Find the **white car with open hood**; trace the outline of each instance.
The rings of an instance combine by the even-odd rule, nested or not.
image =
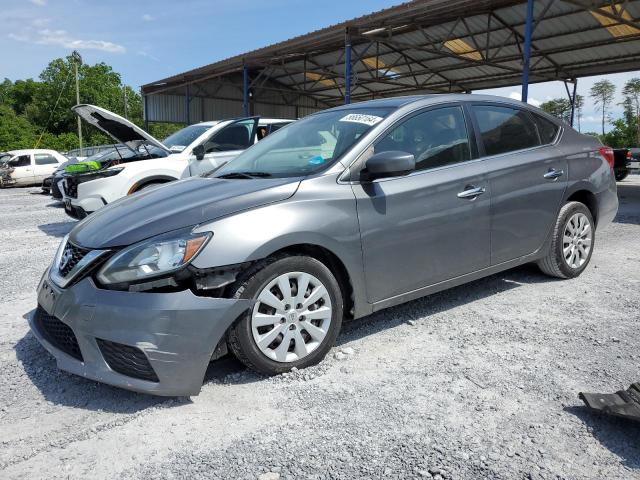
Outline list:
[[[121,162],[112,162],[110,167],[81,174],[66,175],[62,183],[65,207],[68,214],[75,218],[81,218],[120,198],[152,186],[210,171],[226,163],[269,133],[293,121],[284,119],[269,119],[254,117],[217,121],[204,122],[187,126],[160,142],[145,131],[126,119],[109,111],[93,105],[78,105],[72,108],[77,115],[131,150],[136,155],[123,157]]]

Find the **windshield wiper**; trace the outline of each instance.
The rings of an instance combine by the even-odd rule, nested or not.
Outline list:
[[[272,176],[272,174],[265,172],[256,172],[247,171],[243,172],[230,172],[219,176],[216,178],[246,178],[250,179],[255,178],[267,178]]]

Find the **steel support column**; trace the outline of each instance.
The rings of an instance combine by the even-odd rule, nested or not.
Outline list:
[[[249,74],[247,65],[243,65],[243,114],[246,118],[250,115],[249,108]]]
[[[577,92],[577,86],[578,82],[577,78],[573,80],[573,89],[571,103],[572,106],[571,111],[570,125],[573,127],[574,126],[575,112],[576,108]]]
[[[522,91],[521,100],[526,103],[528,99],[529,78],[529,74],[531,51],[531,42],[533,21],[534,9],[534,0],[527,0],[527,10],[525,28],[525,39],[523,55]]]
[[[345,104],[351,104],[351,67],[352,69],[351,60],[351,40],[348,30],[345,37],[345,91],[344,98]]]

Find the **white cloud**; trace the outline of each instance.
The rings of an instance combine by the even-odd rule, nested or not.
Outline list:
[[[142,15],[142,20],[148,22],[154,21],[155,19],[156,18],[149,14],[146,14]]]
[[[46,0],[28,0],[33,4],[39,6],[45,6],[47,2]]]
[[[34,27],[39,27],[41,28],[50,23],[50,19],[46,18],[36,18],[32,20],[31,23]]]
[[[509,98],[515,100],[521,101],[521,93],[516,91],[513,91],[509,93]],[[536,107],[539,107],[542,103],[542,102],[534,98],[530,97],[528,97],[528,99],[527,103]]]
[[[65,30],[57,30],[43,29],[31,34],[24,33],[18,34],[11,33],[7,36],[14,40],[42,45],[55,45],[70,49],[88,49],[99,50],[111,53],[126,53],[125,46],[102,40],[86,40],[74,38]]]

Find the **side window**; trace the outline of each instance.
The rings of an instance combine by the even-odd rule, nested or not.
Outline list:
[[[247,148],[253,144],[252,137],[252,132],[254,128],[255,120],[247,120],[234,123],[222,129],[205,142],[205,153],[221,152],[225,151],[242,150]]]
[[[57,164],[58,162],[55,157],[49,154],[36,154],[34,155],[35,161],[35,165],[42,165]]]
[[[544,145],[553,143],[555,139],[560,127],[553,122],[541,116],[536,114],[532,114],[535,122],[537,126],[541,141]]]
[[[416,170],[423,170],[466,161],[471,159],[470,145],[463,112],[461,107],[445,107],[424,112],[414,116],[403,122],[376,143],[374,147],[374,153],[379,153],[385,151],[403,151],[414,155],[416,162]]]
[[[9,162],[9,165],[13,167],[23,167],[30,166],[31,164],[31,160],[30,155],[24,155],[15,158]]]
[[[534,147],[540,144],[535,126],[525,111],[515,108],[487,105],[476,105],[472,107],[476,117],[486,155],[494,155]]]

